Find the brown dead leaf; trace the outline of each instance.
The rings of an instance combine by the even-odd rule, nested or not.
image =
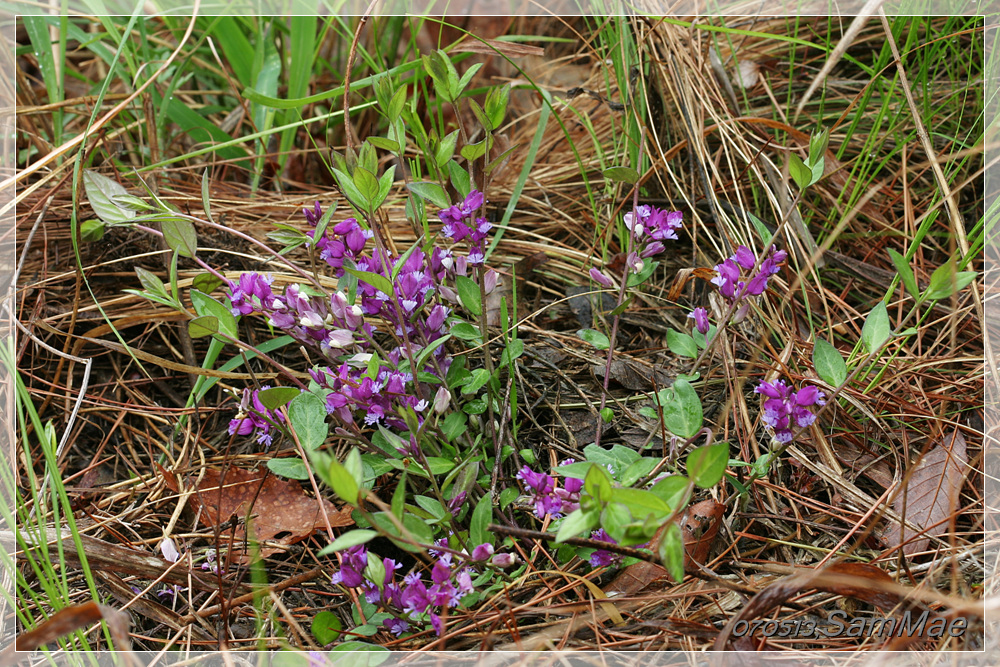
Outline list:
[[[130,618],[128,614],[105,605],[91,601],[67,607],[57,612],[33,629],[16,637],[14,644],[0,652],[0,665],[16,664],[22,657],[13,652],[30,652],[73,632],[91,625],[103,619],[109,628],[117,650],[127,652],[130,648],[130,641],[128,633]]]
[[[698,568],[696,563],[703,564],[707,561],[714,540],[718,533],[725,506],[711,499],[707,499],[689,506],[675,522],[681,527],[685,550],[684,569],[689,572]],[[625,568],[605,589],[608,594],[631,596],[639,593],[651,585],[668,577],[666,569],[659,565],[645,561],[640,561]],[[662,532],[662,527],[653,538],[653,544],[658,541]]]
[[[325,498],[320,502],[304,493],[298,481],[282,479],[264,470],[252,471],[231,467],[224,471],[210,469],[206,470],[195,492],[189,499],[189,504],[196,513],[200,510],[201,520],[209,526],[215,527],[235,517],[241,519],[249,515],[255,539],[261,543],[268,542],[287,545],[303,540],[326,526],[326,517],[331,527],[340,527],[353,524],[348,506],[338,510]],[[180,489],[176,477],[172,472],[161,469],[167,487],[176,492]],[[241,523],[235,528],[234,547],[244,542],[245,528]],[[261,546],[261,556],[265,557],[282,549],[275,546]],[[237,555],[243,561],[247,561],[247,553]],[[230,531],[223,531],[222,538],[228,537]]]
[[[931,537],[937,537],[950,532],[949,521],[958,507],[960,492],[968,466],[966,442],[960,431],[956,431],[934,445],[918,463],[904,488],[897,493],[894,503],[896,513],[924,530],[919,538],[899,525],[893,525],[883,537],[890,547],[902,546],[903,552],[908,555],[922,551],[928,547]]]
[[[729,622],[716,639],[714,650],[726,650],[732,631],[738,622],[758,618],[767,614],[774,608],[807,590],[815,590],[860,600],[878,607],[886,612],[896,607],[902,599],[897,586],[890,576],[880,569],[870,564],[850,562],[837,562],[819,570],[808,570],[782,578],[768,586],[747,603]]]

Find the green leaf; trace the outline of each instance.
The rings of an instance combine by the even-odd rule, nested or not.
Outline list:
[[[503,124],[509,99],[511,88],[510,84],[506,84],[501,86],[493,87],[488,94],[485,103],[485,112],[489,119],[493,127],[498,128]]]
[[[691,335],[677,331],[673,329],[668,329],[666,336],[667,344],[670,350],[675,354],[694,359],[698,358],[698,346]]]
[[[463,199],[469,195],[471,191],[471,177],[468,171],[461,166],[456,160],[449,160],[448,165],[449,177],[456,190]]]
[[[352,476],[358,487],[363,486],[364,478],[363,466],[359,449],[355,447],[351,449],[344,461],[344,467]]]
[[[149,292],[163,296],[168,296],[166,288],[163,282],[153,273],[141,267],[136,266],[135,270],[141,285]]]
[[[595,512],[585,512],[578,508],[563,519],[556,536],[555,542],[560,543],[566,540],[591,531],[599,525],[600,515]]]
[[[893,249],[889,248],[887,251],[898,273],[905,288],[909,294],[915,298],[919,298],[920,294],[912,268],[905,258]]]
[[[456,289],[460,300],[462,304],[469,312],[475,316],[479,316],[482,311],[480,288],[475,281],[466,276],[456,276]]]
[[[628,466],[619,476],[620,483],[625,487],[630,487],[640,479],[649,474],[659,464],[659,460],[651,457],[643,457]]]
[[[489,492],[483,496],[477,504],[472,516],[470,524],[470,543],[473,548],[485,543],[493,543],[492,535],[487,528],[492,521],[493,513],[493,504]]]
[[[684,376],[677,377],[668,395],[672,397],[669,401],[664,403],[662,407],[665,425],[673,434],[685,438],[693,438],[702,427],[703,421],[703,410],[699,397],[692,386]]]
[[[456,148],[459,130],[455,130],[441,139],[435,152],[435,162],[439,169],[446,166],[453,156]],[[441,208],[447,208],[447,205]]]
[[[891,332],[891,328],[886,306],[884,302],[880,301],[872,310],[867,317],[862,329],[862,341],[870,354],[879,348],[890,336]]]
[[[331,458],[328,471],[328,482],[330,486],[339,498],[345,502],[353,506],[357,506],[359,498],[359,486],[354,477],[342,464],[335,459]]]
[[[371,272],[359,270],[354,268],[350,268],[345,265],[344,270],[364,282],[370,285],[388,296],[393,295],[393,290],[392,283],[383,275]]]
[[[192,287],[204,294],[208,295],[220,286],[224,282],[217,276],[208,272],[204,272],[195,276],[192,282]]]
[[[617,542],[621,542],[625,533],[626,526],[633,522],[633,516],[627,507],[623,504],[616,502],[609,502],[602,510],[600,518],[601,526],[609,536]]]
[[[622,182],[630,184],[634,184],[638,182],[640,176],[636,170],[630,167],[618,166],[605,169],[603,173],[604,177],[613,181]]]
[[[237,322],[230,309],[218,301],[204,293],[194,289],[189,292],[189,294],[192,304],[199,315],[211,315],[217,318],[219,324],[218,331],[233,339],[238,338]]]
[[[406,497],[407,477],[406,471],[404,471],[401,476],[393,495],[390,508],[393,514],[396,518],[401,519],[403,515],[404,511]]]
[[[406,531],[410,533],[411,538],[423,545],[432,545],[435,540],[431,528],[425,520],[418,517],[414,514],[406,512],[401,521]],[[391,536],[394,544],[407,551],[414,552],[420,552],[424,548],[398,541],[392,538],[401,536],[400,531],[386,513],[379,512],[372,515],[373,520],[383,530]]]
[[[450,333],[452,336],[461,340],[471,341],[477,343],[482,342],[480,330],[471,324],[466,322],[461,322],[456,324],[451,328]]]
[[[193,223],[186,219],[171,216],[162,218],[160,222],[164,239],[170,249],[185,257],[193,258],[197,250],[197,237]]]
[[[599,350],[606,350],[610,345],[610,340],[605,334],[593,329],[582,329],[577,332],[577,335],[583,340]]]
[[[729,458],[729,445],[726,441],[704,446],[695,449],[688,455],[686,465],[689,477],[693,483],[702,488],[708,489],[714,487],[723,477]]]
[[[344,195],[348,198],[351,203],[361,210],[366,210],[370,207],[370,203],[356,186],[353,179],[341,170],[334,168],[333,170],[336,181]]]
[[[419,495],[414,497],[414,499],[420,507],[436,519],[440,520],[446,516],[448,512],[440,501],[426,496]]]
[[[284,406],[303,392],[299,389],[294,387],[273,387],[261,390],[257,395],[262,404],[269,410],[275,410]]]
[[[115,203],[113,197],[127,195],[127,190],[116,181],[92,170],[84,170],[83,177],[85,191],[89,202],[94,212],[103,223],[110,225],[116,225],[127,223],[133,219],[136,214],[134,210],[122,207]]]
[[[309,472],[303,460],[297,457],[289,458],[275,458],[268,460],[267,466],[270,471],[282,477],[298,480],[305,480],[309,479]]]
[[[601,419],[606,423],[611,423],[614,418],[614,413],[613,409],[609,407],[604,407],[600,412]]]
[[[665,502],[674,512],[678,511],[686,504],[691,492],[691,482],[684,475],[672,475],[656,483],[649,491]]]
[[[496,128],[484,111],[474,99],[470,98],[468,101],[469,108],[487,134],[494,131]]]
[[[812,177],[811,169],[807,167],[800,157],[794,153],[789,153],[789,173],[792,178],[800,190],[804,190],[810,185]]]
[[[524,341],[520,339],[514,339],[506,346],[500,358],[500,364],[505,366],[521,356],[524,351]]]
[[[483,140],[472,144],[467,144],[461,148],[460,155],[467,160],[471,162],[485,155],[487,150],[487,140]]]
[[[318,449],[325,441],[328,434],[328,428],[326,422],[327,415],[325,401],[315,394],[308,392],[300,392],[298,396],[294,397],[288,405],[288,415],[291,426],[304,450],[308,452]]]
[[[599,502],[606,502],[610,496],[612,488],[612,480],[610,476],[603,466],[599,465],[594,465],[588,471],[584,481],[584,490]]]
[[[816,338],[813,354],[814,367],[818,376],[833,387],[838,387],[846,380],[848,373],[846,363],[838,350],[823,338]]]
[[[977,274],[971,271],[955,272],[955,264],[950,261],[936,269],[932,275],[928,287],[921,301],[947,299],[958,291],[968,286],[975,278]]]
[[[501,511],[505,511],[511,503],[519,497],[520,493],[516,487],[509,487],[502,490],[499,497]]]
[[[214,316],[203,316],[189,320],[188,327],[188,331],[189,335],[192,339],[196,339],[213,335],[219,332],[219,320]]]
[[[339,617],[333,611],[320,611],[314,618],[311,625],[311,632],[319,645],[324,646],[334,642],[340,635],[343,627]]]
[[[430,202],[441,209],[449,208],[452,204],[445,190],[441,186],[436,183],[430,182],[414,182],[408,184],[407,188],[416,195]]]
[[[678,525],[671,522],[664,531],[658,550],[658,555],[668,572],[675,582],[680,583],[684,576],[684,547],[682,534]]]
[[[769,231],[761,220],[749,212],[744,212],[754,226],[755,229],[762,242],[762,247],[770,247],[773,237],[773,233]]]
[[[462,388],[462,394],[466,395],[475,393],[485,385],[489,381],[490,373],[484,369],[476,369],[472,371],[471,378]]]
[[[671,512],[671,508],[658,496],[649,491],[629,488],[615,488],[611,493],[610,501],[626,506],[634,518],[643,522],[650,515],[660,518],[666,517]]]
[[[395,153],[398,152],[400,147],[398,142],[382,137],[374,136],[370,136],[365,140],[367,141],[377,148]]]
[[[81,240],[86,243],[90,243],[98,241],[103,237],[106,225],[100,220],[86,220],[80,226]]]
[[[441,423],[441,430],[448,442],[452,442],[466,431],[468,418],[463,412],[450,412]]]

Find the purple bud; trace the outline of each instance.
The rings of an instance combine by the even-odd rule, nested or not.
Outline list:
[[[696,329],[702,334],[707,334],[710,327],[708,312],[704,307],[697,307],[688,316],[689,319],[694,319]]]
[[[488,543],[484,543],[474,547],[471,557],[473,561],[484,561],[489,558],[494,554],[494,548],[492,544]]]
[[[646,246],[643,250],[640,255],[641,258],[648,258],[658,254],[664,251],[665,247],[663,243],[659,241],[654,241]]]
[[[433,408],[436,414],[442,414],[447,411],[450,403],[451,396],[449,391],[446,387],[442,386],[437,391],[434,398]]]
[[[611,288],[614,286],[613,281],[597,268],[591,268],[589,272],[591,279],[603,286]]]
[[[484,284],[484,289],[486,294],[490,294],[496,287],[498,283],[499,274],[493,269],[488,269],[483,276]]]
[[[509,553],[497,553],[492,557],[491,564],[495,567],[505,569],[512,566],[518,562],[518,558],[515,554]]]

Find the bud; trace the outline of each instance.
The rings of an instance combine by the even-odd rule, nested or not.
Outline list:
[[[162,540],[160,545],[160,549],[164,559],[170,562],[177,562],[180,558],[180,554],[171,538],[167,537]]]
[[[494,567],[505,569],[514,565],[518,562],[518,558],[515,554],[507,553],[498,553],[493,556],[491,563]]]
[[[353,345],[355,341],[353,334],[350,330],[344,329],[337,329],[330,332],[327,338],[327,343],[331,348],[340,349]]]
[[[474,547],[471,557],[473,561],[484,561],[494,554],[494,547],[489,543],[484,543]]]
[[[644,263],[634,251],[628,254],[626,263],[630,271],[634,274],[640,273],[644,267]]]
[[[490,269],[485,272],[483,279],[484,281],[484,289],[486,294],[490,294],[496,287],[498,280],[498,274],[494,269]]]
[[[434,410],[437,414],[443,414],[448,409],[450,402],[450,392],[446,387],[442,386],[436,392],[433,404]]]
[[[591,279],[603,286],[610,288],[614,286],[612,280],[597,268],[591,268],[589,272]]]

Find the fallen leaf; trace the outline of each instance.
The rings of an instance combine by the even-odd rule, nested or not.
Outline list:
[[[815,590],[857,599],[878,607],[886,612],[897,607],[902,599],[898,587],[889,575],[877,567],[865,563],[836,562],[820,570],[810,570],[784,577],[766,587],[745,605],[728,623],[716,639],[714,650],[726,650],[732,632],[736,624],[744,620],[748,621],[766,615],[774,608],[807,590]],[[741,641],[740,647],[748,647],[753,645]],[[749,636],[741,639],[750,640]]]
[[[905,487],[896,494],[894,508],[898,514],[922,529],[921,537],[915,539],[913,532],[898,524],[892,525],[883,537],[890,547],[902,546],[903,552],[908,555],[923,551],[928,547],[931,537],[939,537],[950,531],[949,520],[954,514],[959,503],[960,492],[968,466],[966,442],[960,432],[954,431],[951,435],[934,445],[917,464]]]
[[[560,410],[560,416],[562,421],[572,434],[579,446],[587,445],[593,443],[596,438],[598,423],[602,426],[602,436],[608,434],[613,428],[611,424],[605,423],[601,418],[586,411],[570,410]]]
[[[42,622],[35,628],[16,637],[13,645],[6,648],[0,654],[0,665],[16,664],[24,656],[17,656],[14,652],[30,652],[73,632],[93,624],[103,619],[109,628],[117,650],[127,652],[130,648],[128,629],[130,619],[129,615],[113,608],[93,601],[67,607],[57,612]]]
[[[697,568],[696,563],[703,564],[707,561],[714,540],[718,533],[725,506],[711,499],[707,499],[689,506],[675,522],[681,527],[685,550],[684,569],[689,572]],[[624,596],[636,595],[655,583],[668,578],[667,570],[660,565],[644,561],[640,561],[625,568],[605,589],[609,595]],[[661,528],[651,542],[656,543],[663,529]]]
[[[188,503],[208,526],[215,527],[235,517],[241,519],[249,515],[256,541],[288,545],[301,541],[327,526],[323,508],[331,527],[341,527],[353,524],[348,506],[338,510],[325,498],[320,502],[304,493],[298,482],[279,478],[265,470],[251,471],[231,467],[224,471],[207,469]],[[167,487],[176,492],[180,489],[176,477],[172,472],[161,469]],[[245,538],[245,527],[241,523],[235,528],[234,547],[240,550]],[[260,556],[265,557],[281,550],[278,546],[263,545]],[[241,552],[234,555],[244,562],[248,561],[248,554]],[[220,537],[227,539],[231,531],[225,529]]]
[[[616,309],[616,299],[607,292],[596,293],[594,288],[587,286],[568,286],[565,291],[568,306],[581,327],[588,328],[594,326],[594,308],[603,313]]]

